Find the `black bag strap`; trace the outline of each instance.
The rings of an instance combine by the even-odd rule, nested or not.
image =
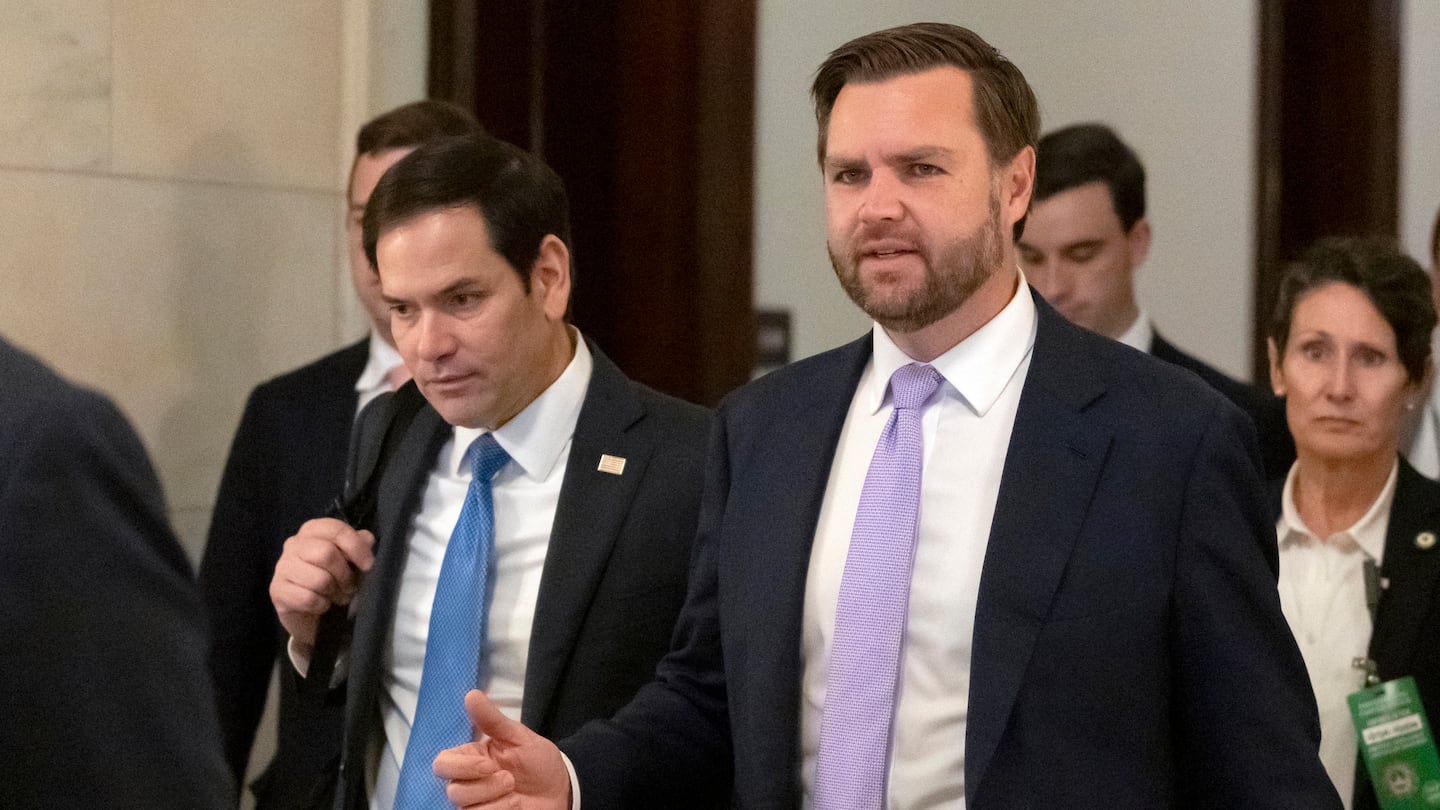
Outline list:
[[[384,433],[376,459],[363,480],[348,496],[337,499],[328,516],[342,520],[356,529],[374,529],[380,482],[387,465],[425,401],[412,380],[396,390],[386,404],[388,414]],[[347,645],[353,628],[348,605],[333,605],[319,620],[309,668],[302,684],[302,692],[322,697],[327,693],[339,653]]]

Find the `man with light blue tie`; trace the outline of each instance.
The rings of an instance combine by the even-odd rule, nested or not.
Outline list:
[[[953,25],[917,24],[862,36],[831,53],[813,82],[832,264],[843,288],[876,324],[862,339],[765,376],[730,397],[716,413],[690,594],[656,679],[610,720],[591,723],[555,746],[501,715],[480,691],[466,696],[478,741],[444,751],[434,763],[457,805],[559,810],[576,801],[586,810],[686,807],[695,799],[733,790],[735,808],[846,810],[958,808],[1339,808],[1320,762],[1315,703],[1275,591],[1277,549],[1262,500],[1253,430],[1237,407],[1188,373],[1069,324],[1034,294],[1017,268],[1013,239],[1021,232],[1033,186],[1039,105],[1020,71],[975,33]]]
[[[568,209],[562,182],[538,158],[486,135],[429,142],[398,162],[381,178],[364,212],[364,247],[390,309],[390,330],[415,382],[375,402],[359,419],[350,464],[349,489],[375,488],[374,534],[329,517],[309,521],[287,543],[270,588],[298,672],[307,673],[319,619],[333,604],[353,604],[353,633],[326,696],[345,705],[345,741],[330,780],[336,808],[445,806],[444,784],[430,770],[437,752],[472,738],[462,699],[467,689],[487,688],[502,711],[556,737],[620,708],[652,675],[684,598],[710,416],[703,409],[666,397],[629,380],[566,321],[571,282]]]

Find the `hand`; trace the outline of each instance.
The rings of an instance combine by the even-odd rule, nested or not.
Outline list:
[[[447,782],[446,796],[456,807],[470,809],[492,808],[510,810],[566,810],[570,805],[570,776],[559,749],[547,739],[503,715],[482,691],[472,690],[465,696],[465,706],[476,732],[477,741],[442,751],[434,761],[433,772]]]
[[[294,640],[299,654],[308,655],[313,647],[319,618],[334,604],[348,604],[358,590],[362,572],[368,572],[373,564],[374,536],[368,531],[357,531],[341,521],[329,517],[307,521],[295,535],[286,540],[270,586],[270,595],[281,623]]]

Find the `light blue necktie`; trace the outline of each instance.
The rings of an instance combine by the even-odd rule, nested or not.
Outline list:
[[[416,713],[397,786],[395,808],[450,808],[444,792],[444,783],[433,774],[432,763],[440,751],[472,741],[473,731],[462,701],[467,691],[487,685],[489,677],[487,642],[488,588],[494,542],[494,514],[491,481],[496,473],[510,458],[489,433],[476,438],[468,452],[472,468],[472,477],[460,515],[445,552],[433,602]]]
[[[932,366],[911,363],[898,369],[889,380],[894,409],[880,436],[864,482],[838,596],[813,792],[815,810],[881,810],[885,805],[887,773],[901,659],[901,649],[917,538],[923,458],[922,407],[942,379]]]

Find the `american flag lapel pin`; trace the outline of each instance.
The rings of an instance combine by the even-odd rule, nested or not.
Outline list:
[[[623,473],[626,462],[626,458],[603,454],[601,455],[597,470],[599,471],[619,476]]]

